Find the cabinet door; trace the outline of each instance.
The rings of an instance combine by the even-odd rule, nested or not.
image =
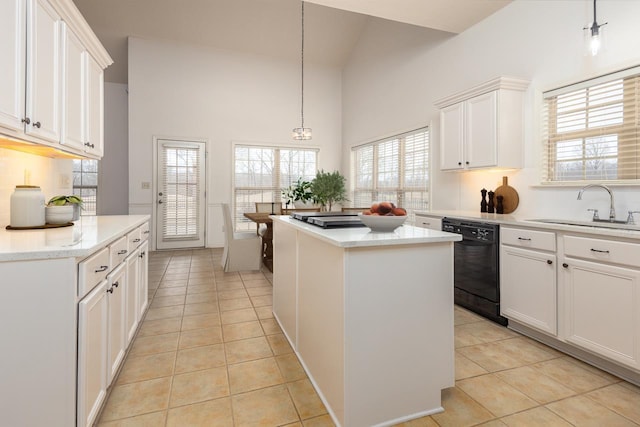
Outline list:
[[[78,426],[89,426],[93,424],[106,394],[107,384],[107,322],[108,318],[107,289],[108,282],[104,280],[89,294],[79,303],[78,312],[78,412]]]
[[[25,54],[26,48],[25,41],[26,31],[25,27],[26,19],[26,0],[3,0],[0,4],[0,26],[3,36],[0,40],[0,74],[3,78],[0,78],[0,126],[19,131],[25,129],[22,121],[25,111],[24,101],[25,87]]]
[[[87,69],[86,76],[87,80],[86,89],[87,93],[86,102],[86,110],[87,118],[86,123],[87,129],[85,145],[85,151],[98,157],[102,157],[104,151],[103,140],[103,70],[97,62],[88,54],[86,63]]]
[[[72,31],[63,25],[64,41],[64,123],[61,143],[79,150],[84,150],[85,130],[85,92],[84,88],[85,80],[85,70],[86,52],[84,47],[80,41]]]
[[[464,103],[459,103],[443,108],[440,113],[440,138],[441,144],[440,148],[441,158],[441,169],[446,170],[464,169],[463,147],[464,141]]]
[[[126,269],[123,263],[107,277],[108,286],[107,290],[108,302],[108,356],[107,363],[108,371],[107,384],[111,383],[125,355],[126,342],[125,319],[127,282],[126,281]]]
[[[497,166],[497,92],[493,91],[470,99],[465,102],[465,160],[467,168],[483,168]]]
[[[566,258],[563,270],[565,305],[566,341],[602,356],[636,369],[640,368],[640,271],[599,263]]]
[[[140,263],[139,264],[140,249],[135,249],[126,260],[127,276],[126,282],[125,313],[125,329],[127,346],[131,342],[136,331],[139,319],[138,314],[138,309],[139,305],[138,301],[140,273],[139,271]]]
[[[557,316],[556,255],[501,245],[500,274],[501,315],[517,321],[552,335],[557,335]]]
[[[139,270],[139,297],[138,302],[139,306],[138,313],[138,318],[142,317],[147,307],[148,303],[148,242],[146,241],[140,245]]]
[[[61,62],[60,50],[61,42],[60,35],[62,22],[59,16],[46,0],[29,0],[27,12],[28,16],[27,55],[26,110],[26,115],[30,120],[30,124],[26,126],[25,133],[56,143],[60,143],[61,119]]]

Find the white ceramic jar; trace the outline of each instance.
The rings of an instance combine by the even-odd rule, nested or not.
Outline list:
[[[13,227],[35,227],[45,225],[45,198],[39,186],[17,185],[10,199],[10,225]]]

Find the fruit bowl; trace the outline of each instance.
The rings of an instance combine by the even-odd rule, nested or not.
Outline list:
[[[369,215],[365,215],[359,212],[358,216],[363,223],[373,231],[378,232],[391,232],[401,225],[406,221],[407,217],[406,215],[400,216]]]

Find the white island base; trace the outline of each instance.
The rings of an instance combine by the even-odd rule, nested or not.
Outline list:
[[[442,411],[440,390],[454,386],[453,285],[453,243],[458,236],[404,225],[393,233],[371,233],[368,228],[333,230],[324,230],[284,217],[276,217],[274,221],[274,277],[273,308],[274,314],[337,426],[386,426]]]

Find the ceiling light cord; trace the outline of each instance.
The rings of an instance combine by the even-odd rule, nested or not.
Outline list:
[[[301,12],[302,19],[301,28],[302,32],[301,43],[301,126],[304,130],[304,33],[305,35],[304,26],[304,11],[305,3],[306,2],[302,1]]]

